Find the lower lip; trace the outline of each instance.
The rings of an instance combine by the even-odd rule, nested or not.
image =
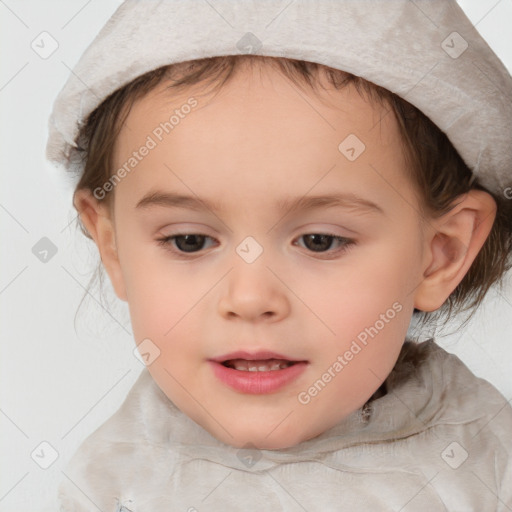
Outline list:
[[[308,363],[304,362],[298,362],[284,369],[268,371],[246,371],[229,368],[218,362],[213,361],[209,361],[217,378],[234,390],[250,394],[265,394],[273,392],[285,386],[297,378],[305,369]]]

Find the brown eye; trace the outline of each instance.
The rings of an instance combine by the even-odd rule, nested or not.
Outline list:
[[[316,252],[322,252],[330,248],[334,239],[335,238],[329,235],[319,234],[309,234],[303,236],[305,243],[305,245],[307,248]]]
[[[176,234],[157,239],[157,242],[165,248],[178,255],[183,254],[199,252],[205,248],[205,242],[209,240],[213,240],[212,238],[206,235],[198,234]]]
[[[173,237],[175,240],[176,247],[180,250],[184,252],[194,252],[202,249],[206,238],[204,235],[198,235],[193,234],[189,235],[180,235]]]
[[[326,256],[335,256],[339,253],[347,251],[350,247],[356,243],[354,240],[328,233],[311,233],[300,236],[298,240],[304,240],[303,244],[299,244],[312,252],[319,254],[326,254]]]

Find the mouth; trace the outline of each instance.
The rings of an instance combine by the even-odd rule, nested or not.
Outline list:
[[[241,359],[231,359],[221,362],[222,365],[228,368],[241,371],[257,372],[278,371],[289,367],[298,363],[295,361],[280,359],[269,359],[253,360]]]
[[[210,359],[214,362],[219,363],[228,368],[243,371],[257,372],[274,371],[285,369],[298,363],[306,363],[309,361],[295,359],[282,354],[269,351],[260,351],[251,353],[246,351],[238,351]]]
[[[249,353],[245,352],[236,352],[209,360],[215,376],[226,385],[239,392],[253,394],[261,394],[275,392],[297,379],[305,370],[310,361],[292,359],[285,355],[268,352]]]

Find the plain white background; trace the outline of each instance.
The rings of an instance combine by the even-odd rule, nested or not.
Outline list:
[[[75,229],[75,215],[67,189],[47,172],[44,157],[48,118],[55,98],[82,52],[119,4],[120,0],[0,0],[0,31],[2,54],[0,72],[1,146],[0,163],[3,184],[0,190],[1,260],[0,288],[1,342],[1,400],[0,419],[1,441],[0,511],[16,512],[40,509],[55,493],[65,465],[80,443],[118,408],[142,369],[142,365],[133,354],[134,344],[126,305],[116,299],[107,281],[104,286],[111,301],[102,304],[97,286],[84,302],[77,319],[74,315],[98,260],[96,248]],[[458,330],[456,325],[444,333],[436,333],[438,343],[461,358],[475,374],[490,381],[508,398],[512,397],[510,362],[512,354],[512,281],[509,276],[506,289],[490,293],[482,308],[464,330]],[[512,18],[512,0],[460,0],[468,16],[508,68],[512,71],[512,36],[509,29]],[[49,32],[59,45],[54,54],[44,60],[32,50],[31,43],[43,30]],[[56,246],[57,253],[44,264],[31,250],[45,236]]]

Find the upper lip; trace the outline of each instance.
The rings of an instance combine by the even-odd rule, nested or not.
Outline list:
[[[259,351],[255,352],[238,351],[226,354],[213,358],[209,360],[217,362],[224,362],[228,360],[238,359],[251,360],[282,359],[280,360],[295,361],[305,361],[301,359],[291,358],[285,355],[277,353],[270,351]]]

